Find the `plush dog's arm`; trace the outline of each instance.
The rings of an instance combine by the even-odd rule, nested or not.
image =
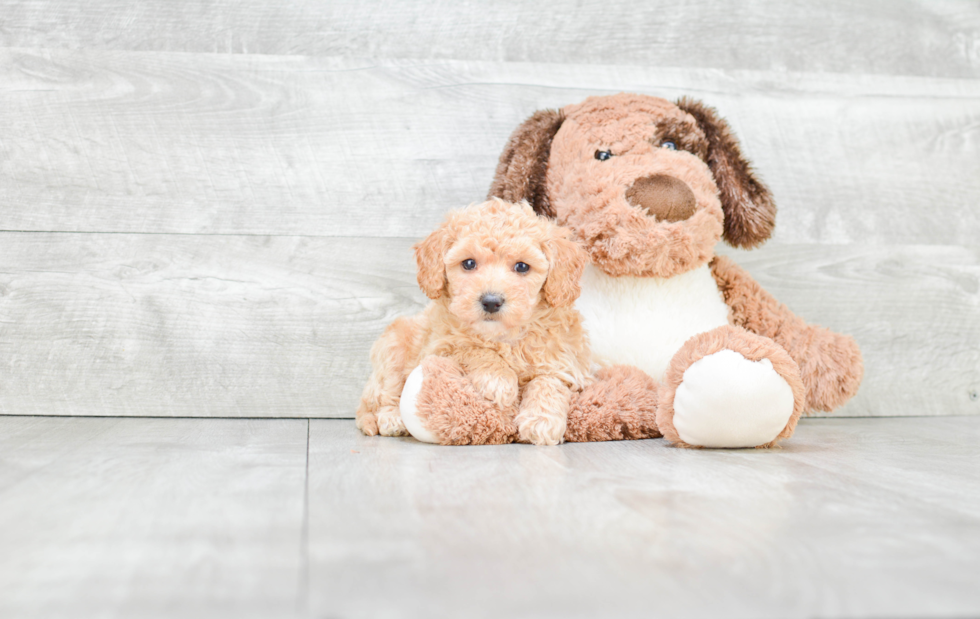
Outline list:
[[[856,393],[863,374],[863,364],[860,350],[853,338],[833,332],[824,328],[806,323],[768,293],[746,272],[725,256],[717,256],[711,263],[712,272],[726,303],[731,308],[731,322],[754,333],[771,338],[782,346],[799,366],[807,395],[806,410],[830,411],[841,405]]]
[[[567,385],[559,377],[551,375],[539,375],[532,379],[524,386],[518,415],[516,419],[520,440],[540,445],[556,445],[562,441],[566,430],[571,392]]]

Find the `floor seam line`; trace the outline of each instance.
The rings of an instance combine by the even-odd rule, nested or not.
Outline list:
[[[307,417],[307,426],[303,504],[303,514],[301,534],[301,563],[298,604],[301,613],[308,616],[309,604],[309,479],[310,445],[310,437],[311,419]]]

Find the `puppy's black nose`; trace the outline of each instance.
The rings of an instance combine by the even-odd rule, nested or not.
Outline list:
[[[484,295],[479,299],[484,310],[488,313],[496,313],[501,307],[504,304],[505,300],[503,296],[497,294],[489,293]]]

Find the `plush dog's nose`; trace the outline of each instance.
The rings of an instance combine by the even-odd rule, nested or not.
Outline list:
[[[672,176],[664,174],[657,174],[637,179],[626,193],[627,200],[635,206],[642,208],[659,221],[674,222],[685,220],[695,213],[696,207],[696,197],[686,183]]]
[[[505,301],[504,296],[495,294],[489,293],[484,295],[479,299],[484,310],[488,313],[497,313]]]

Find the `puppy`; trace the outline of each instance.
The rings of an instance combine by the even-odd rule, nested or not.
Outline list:
[[[414,247],[420,287],[432,301],[420,314],[395,320],[375,343],[371,353],[373,369],[356,414],[357,427],[366,435],[404,436],[408,434],[398,409],[406,378],[429,354],[455,360],[480,394],[513,416],[521,441],[552,446],[561,442],[565,433],[571,394],[591,384],[592,357],[579,313],[572,306],[579,293],[579,279],[588,258],[563,229],[536,215],[527,203],[516,204],[496,199],[451,212],[442,226]]]

